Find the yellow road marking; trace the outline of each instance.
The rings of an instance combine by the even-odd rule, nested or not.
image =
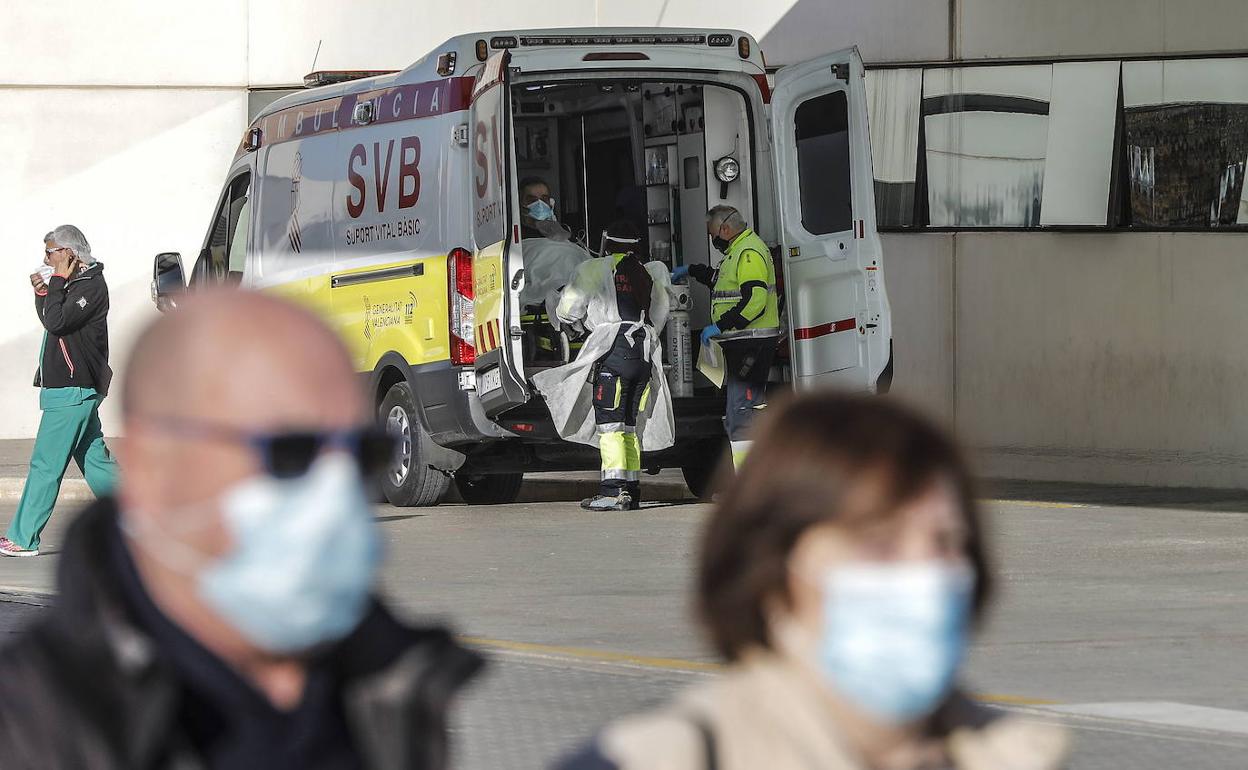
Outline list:
[[[985,703],[1004,705],[1027,706],[1049,706],[1058,705],[1057,701],[1022,696],[999,694],[978,693],[971,696],[976,700]]]
[[[461,637],[461,641],[472,646],[515,652],[569,658],[579,660],[621,664],[659,670],[694,672],[715,672],[725,670],[726,666],[720,663],[674,658],[646,656],[589,648],[552,645],[477,637]],[[1056,701],[1021,696],[1001,694],[974,694],[974,698],[982,702],[1003,705],[1036,706],[1056,705]]]
[[[1085,504],[1044,501],[1022,500],[1000,499],[989,499],[981,501],[990,504],[1003,504],[1027,507],[1064,509],[1088,507]]]
[[[589,648],[569,647],[475,637],[462,637],[462,641],[470,645],[517,652],[561,656],[582,660],[616,663],[656,669],[697,672],[707,672],[723,670],[724,666],[718,663],[672,658],[645,656]]]

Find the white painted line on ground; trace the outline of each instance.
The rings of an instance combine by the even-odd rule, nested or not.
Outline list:
[[[1077,704],[1046,707],[1046,711],[1075,715],[1236,734],[1248,735],[1248,712],[1160,701]]]
[[[65,479],[62,483],[58,497],[58,502],[80,502],[93,500],[94,496],[83,479]],[[0,502],[16,502],[20,499],[25,483],[25,478],[0,477]]]

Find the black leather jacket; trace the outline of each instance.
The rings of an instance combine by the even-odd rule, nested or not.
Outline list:
[[[49,770],[141,770],[149,768],[198,768],[204,766],[178,721],[181,686],[153,640],[134,625],[108,558],[109,528],[117,527],[115,503],[102,499],[83,512],[67,534],[58,574],[58,598],[50,613],[0,653],[0,767]],[[327,656],[340,678],[344,710],[351,739],[368,768],[442,770],[448,766],[447,717],[452,696],[481,668],[482,658],[461,646],[444,629],[413,629],[398,622],[378,603],[358,628]]]

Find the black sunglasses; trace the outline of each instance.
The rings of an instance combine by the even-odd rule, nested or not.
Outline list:
[[[145,419],[150,423],[170,433],[187,438],[231,442],[245,445],[257,455],[266,473],[278,479],[292,479],[304,475],[323,452],[332,449],[346,452],[355,460],[363,476],[372,477],[385,471],[396,458],[398,441],[379,428],[373,426],[336,430],[297,430],[270,432],[252,432],[212,423],[163,417]]]

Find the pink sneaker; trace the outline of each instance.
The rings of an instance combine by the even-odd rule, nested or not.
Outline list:
[[[39,556],[39,549],[24,549],[6,537],[0,537],[0,555],[5,556],[18,557]]]

